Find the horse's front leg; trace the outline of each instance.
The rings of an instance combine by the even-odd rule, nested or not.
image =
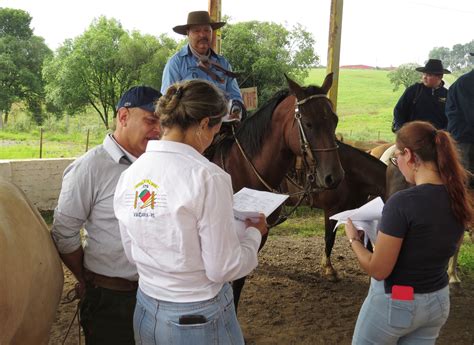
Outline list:
[[[330,281],[336,281],[338,278],[337,273],[333,267],[330,258],[331,253],[334,245],[336,234],[333,230],[336,223],[335,221],[331,221],[325,210],[325,252],[322,257],[321,264],[324,274]]]
[[[453,256],[449,259],[447,274],[448,272],[449,282],[451,284],[460,284],[461,281],[458,275],[457,267],[458,257],[461,245],[462,245],[462,240],[461,240]]]
[[[245,284],[246,276],[241,278],[240,278],[232,282],[233,294],[234,298],[234,302],[236,313],[237,311],[241,293]],[[258,250],[259,251],[262,249],[268,237],[268,233],[261,237],[262,238],[260,246]]]
[[[243,277],[238,279],[232,282],[232,286],[234,299],[234,304],[236,312],[237,314],[238,306],[242,290],[245,284],[246,276]]]

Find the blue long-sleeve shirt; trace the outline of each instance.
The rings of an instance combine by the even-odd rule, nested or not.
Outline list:
[[[474,143],[474,69],[458,78],[449,88],[446,107],[446,115],[448,119],[447,129],[455,140],[460,143]]]
[[[163,73],[161,90],[162,94],[165,94],[168,87],[174,83],[182,80],[203,79],[213,83],[225,92],[226,96],[229,100],[237,100],[243,103],[243,101],[237,81],[235,78],[231,78],[227,76],[221,71],[212,66],[210,67],[211,71],[221,78],[224,82],[215,81],[206,73],[198,67],[199,60],[194,56],[190,50],[189,45],[187,45],[170,58],[165,66]],[[232,69],[228,61],[222,56],[217,54],[211,50],[211,54],[209,58],[219,64],[227,70],[231,71]]]

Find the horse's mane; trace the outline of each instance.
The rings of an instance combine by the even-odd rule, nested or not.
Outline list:
[[[290,93],[288,89],[284,89],[275,93],[269,101],[268,101],[251,116],[246,119],[237,130],[236,135],[244,150],[248,157],[252,158],[260,152],[263,142],[264,135],[271,125],[271,120],[275,109]],[[302,87],[306,95],[322,94],[323,92],[320,87],[311,85],[312,86]]]
[[[242,122],[236,133],[236,135],[248,157],[251,158],[255,156],[260,151],[263,141],[264,135],[271,125],[272,116],[275,109],[289,94],[289,89],[283,89],[274,94],[270,100],[268,101],[252,115]]]

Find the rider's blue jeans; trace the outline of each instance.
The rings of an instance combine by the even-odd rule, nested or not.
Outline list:
[[[135,341],[137,345],[165,344],[182,345],[236,344],[243,345],[244,341],[241,329],[236,316],[233,299],[233,292],[230,284],[226,283],[216,297],[205,301],[186,303],[178,303],[161,301],[150,297],[138,289],[134,320]],[[181,315],[202,315],[206,318],[207,322],[199,324],[184,325],[178,323]]]
[[[450,306],[449,293],[449,286],[432,293],[416,294],[413,301],[406,301],[392,300],[389,294],[385,294],[384,281],[378,281],[372,278],[369,292],[361,308],[355,328],[352,344],[376,344],[380,345],[389,344],[435,344],[441,328],[447,320]]]

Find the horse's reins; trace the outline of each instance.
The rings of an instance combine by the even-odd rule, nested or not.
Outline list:
[[[303,104],[312,99],[317,98],[324,98],[328,99],[326,95],[319,94],[310,96],[300,101],[297,101],[295,105],[295,113],[294,118],[298,123],[300,143],[303,156],[303,160],[306,168],[310,168],[312,166],[306,161],[306,156],[310,156],[316,167],[316,160],[312,152],[326,152],[333,151],[338,149],[338,144],[331,148],[313,149],[310,145],[303,128],[301,120],[302,116],[298,106]],[[307,180],[305,186],[303,188],[290,179],[289,180],[302,191],[292,194],[293,195],[301,194],[300,198],[293,208],[286,215],[282,216],[280,215],[276,221],[268,226],[269,229],[278,225],[286,221],[291,214],[299,207],[304,199],[310,195],[313,191],[311,188],[311,183],[315,181],[314,173],[307,174]],[[232,125],[232,132],[235,141],[242,155],[251,168],[254,173],[261,183],[270,191],[274,193],[281,194],[280,192],[269,185],[257,170],[255,166],[246,153],[236,135],[234,127]],[[225,163],[222,156],[222,164]],[[223,164],[224,171],[226,169]]]
[[[71,320],[66,333],[61,344],[64,345],[68,337],[70,331],[77,316],[78,328],[78,344],[81,345],[81,333],[80,316],[80,312],[79,314],[80,309],[81,299],[78,297],[77,292],[75,287],[74,287],[67,292],[66,296],[65,301],[60,304],[69,304],[75,301],[75,300],[79,300],[78,304],[77,302],[76,310]]]

